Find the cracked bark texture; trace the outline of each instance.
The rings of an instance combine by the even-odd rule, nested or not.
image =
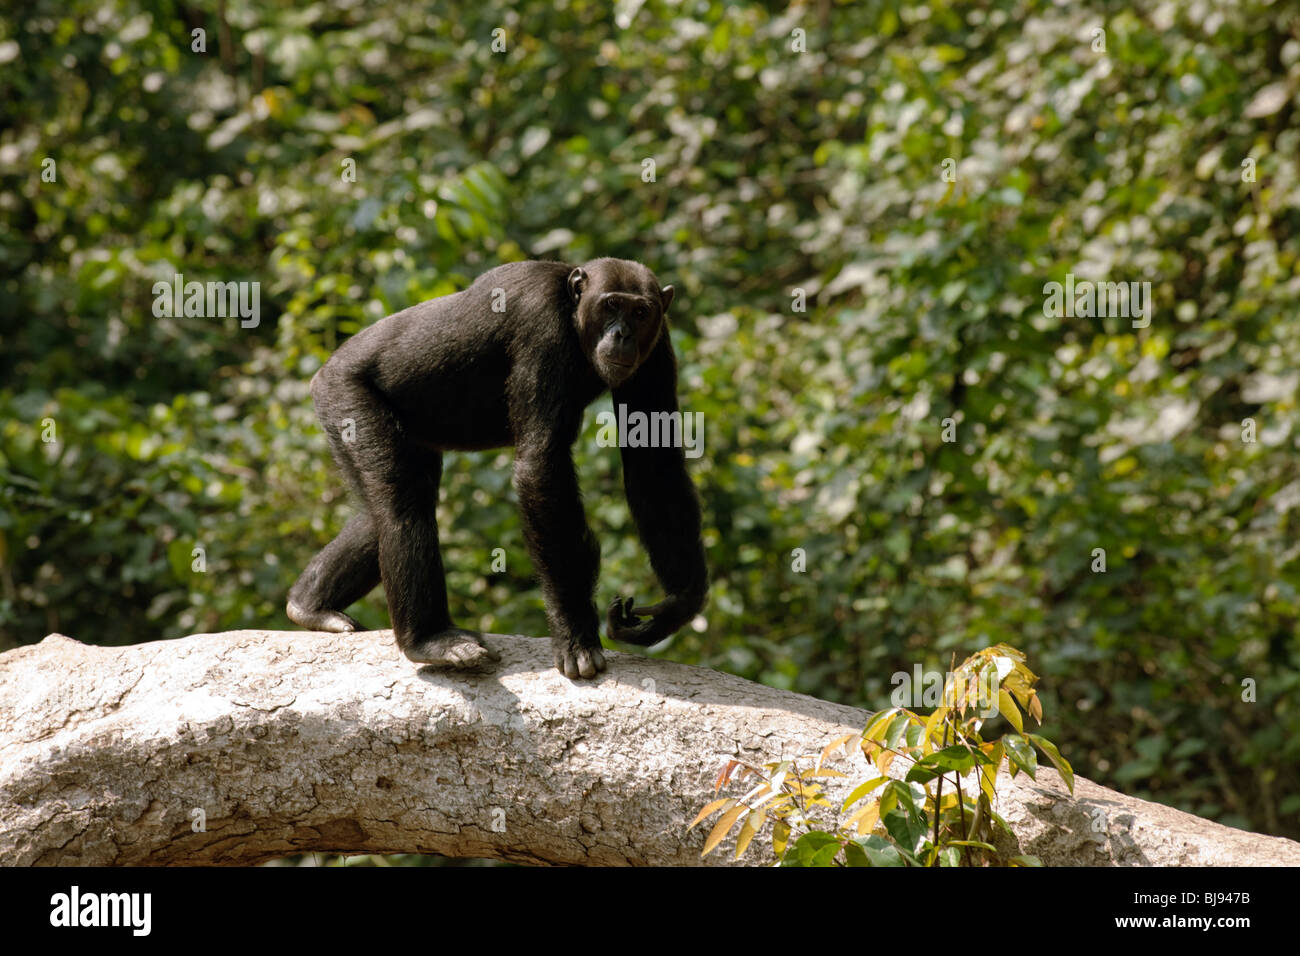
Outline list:
[[[397,653],[389,631],[346,634],[243,630],[126,647],[89,647],[58,634],[0,655],[0,862],[9,865],[238,865],[309,851],[352,853],[434,853],[552,865],[734,865],[729,848],[699,857],[708,824],[686,833],[686,825],[713,795],[712,782],[726,758],[755,762],[819,751],[828,738],[862,729],[867,712],[752,683],[728,674],[609,651],[610,670],[595,682],[570,682],[553,669],[548,640],[490,635],[503,660],[490,674],[460,674],[417,669]],[[1016,832],[1006,851],[1037,854],[1049,865],[1300,865],[1300,843],[1238,831],[1078,780],[1073,798],[1051,770],[1041,769],[1035,781],[1000,779],[998,808]],[[756,840],[740,864],[771,863],[770,843]],[[863,777],[872,773],[860,762],[831,765]]]

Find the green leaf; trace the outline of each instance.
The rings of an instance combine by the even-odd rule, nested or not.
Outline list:
[[[1027,737],[1045,753],[1066,784],[1069,791],[1073,794],[1074,774],[1071,766],[1060,753],[1055,744],[1040,735],[1030,733]]]
[[[943,773],[950,772],[967,773],[975,766],[976,758],[965,745],[953,745],[943,750],[932,753],[916,763],[911,767],[905,777],[907,782],[927,783]]]
[[[847,867],[868,867],[872,865],[863,847],[857,841],[850,841],[844,848]]]
[[[927,837],[928,831],[925,820],[897,809],[882,817],[882,822],[897,846],[903,851],[913,855]]]
[[[851,792],[842,805],[841,812],[846,812],[850,806],[862,799],[872,791],[888,782],[890,778],[883,776],[878,776],[862,783]]]
[[[906,862],[898,848],[882,837],[877,835],[870,835],[853,841],[861,848],[867,858],[869,865],[875,867],[906,867]]]
[[[1037,763],[1035,752],[1023,736],[1009,734],[1003,736],[1002,741],[1005,746],[1008,759],[1012,766],[1012,776],[1014,777],[1017,769],[1026,772],[1031,779],[1035,778]]]
[[[893,750],[897,749],[900,742],[904,737],[910,722],[910,716],[905,713],[897,713],[890,722],[884,736],[884,745],[886,749]]]
[[[810,831],[799,838],[783,859],[782,866],[803,867],[832,867],[841,847],[837,838],[830,834],[819,831]]]

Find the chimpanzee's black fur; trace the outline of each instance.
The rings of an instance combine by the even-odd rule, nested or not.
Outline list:
[[[600,549],[586,523],[571,455],[585,408],[608,387],[629,412],[677,412],[676,364],[664,318],[674,293],[638,262],[600,258],[579,267],[557,262],[520,261],[490,270],[462,292],[428,301],[389,316],[347,340],[312,380],[311,392],[332,453],[363,508],[309,564],[288,595],[287,615],[303,627],[336,632],[360,629],[344,610],[383,580],[397,642],[410,660],[447,667],[476,668],[498,658],[477,633],[453,626],[449,615],[435,514],[444,451],[516,447],[513,477],[527,544],[544,593],[557,668],[570,677],[592,677],[605,668],[594,601]],[[680,448],[622,448],[626,498],[666,600],[645,609],[616,598],[608,611],[608,636],[614,640],[647,647],[667,637],[701,610],[707,590],[699,504]],[[344,441],[345,422],[350,419],[356,437]]]

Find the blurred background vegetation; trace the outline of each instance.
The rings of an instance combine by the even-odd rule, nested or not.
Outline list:
[[[888,706],[892,678],[1002,640],[1025,650],[1043,682],[1046,730],[1082,775],[1239,827],[1300,838],[1300,486],[1297,384],[1300,380],[1300,11],[1284,2],[904,3],[569,2],[473,3],[16,0],[0,17],[0,649],[60,633],[107,645],[244,627],[285,628],[285,590],[350,512],[306,393],[309,377],[347,335],[394,310],[461,287],[502,260],[609,255],[643,260],[678,288],[674,319],[685,409],[705,413],[706,453],[691,466],[703,500],[713,590],[705,618],[657,653],[872,710]],[[546,624],[515,514],[506,452],[450,457],[440,508],[453,612],[467,627],[543,635]],[[651,598],[657,590],[626,513],[617,454],[594,443],[596,405],[576,450],[589,516],[604,548],[601,605],[621,591]],[[1153,321],[1045,316],[1043,285],[1066,276],[1152,283]],[[186,279],[261,282],[261,323],[152,315],[153,282]],[[371,627],[388,626],[380,591],[356,613]],[[489,573],[494,547],[508,550],[509,573]],[[1106,573],[1093,572],[1093,548],[1106,549]],[[195,546],[205,549],[206,572],[190,570]]]

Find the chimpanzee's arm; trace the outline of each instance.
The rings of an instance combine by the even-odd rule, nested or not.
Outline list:
[[[609,609],[607,634],[612,640],[648,647],[666,638],[699,613],[705,602],[708,584],[701,530],[701,514],[697,495],[686,469],[682,447],[627,447],[623,441],[622,456],[626,496],[641,539],[666,598],[655,606],[634,608],[632,599],[616,599]],[[628,413],[678,412],[676,361],[666,329],[655,349],[630,380],[612,392],[616,415],[620,405],[626,405]],[[649,620],[638,622],[637,616],[649,615]]]
[[[513,482],[518,497],[525,540],[544,594],[556,667],[571,678],[593,677],[606,666],[600,643],[598,618],[593,599],[599,568],[600,547],[587,523],[571,453],[571,442],[576,426],[540,414],[530,417],[518,430]]]

